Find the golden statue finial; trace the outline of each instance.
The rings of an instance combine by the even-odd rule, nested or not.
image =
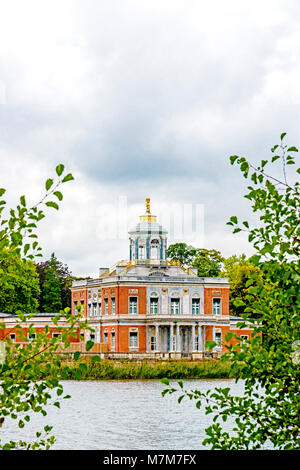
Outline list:
[[[149,214],[150,214],[150,198],[146,198],[146,213]]]

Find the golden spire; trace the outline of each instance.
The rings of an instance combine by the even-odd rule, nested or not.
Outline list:
[[[149,214],[150,214],[150,198],[146,198],[146,213]]]
[[[151,215],[150,208],[150,198],[146,198],[146,214],[142,216],[140,216],[140,222],[156,222],[156,217],[155,215]]]

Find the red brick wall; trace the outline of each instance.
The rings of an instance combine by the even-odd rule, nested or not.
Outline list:
[[[72,313],[76,313],[74,311],[74,302],[77,301],[77,305],[80,305],[80,303],[83,299],[84,303],[84,315],[87,316],[87,290],[85,289],[81,289],[83,290],[72,291],[71,305],[72,307]]]
[[[213,313],[213,298],[221,298],[221,315],[229,315],[229,288],[204,288],[204,313],[210,315],[214,314]]]
[[[113,328],[115,332],[115,352],[146,352],[146,326],[134,325],[134,324],[129,326],[125,325],[111,325],[102,327],[101,336],[101,342],[104,342],[104,331],[107,330],[108,334],[108,346],[110,352],[111,350],[111,332]],[[138,349],[134,350],[129,350],[129,332],[131,328],[138,329]]]
[[[118,309],[119,307],[118,314],[129,314],[129,296],[138,297],[138,314],[142,315],[146,315],[146,287],[120,286],[119,288]]]

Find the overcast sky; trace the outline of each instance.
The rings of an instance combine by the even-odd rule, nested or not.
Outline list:
[[[76,179],[63,187],[64,199],[59,212],[49,209],[38,230],[45,259],[54,251],[59,259],[68,264],[74,275],[96,275],[99,266],[109,266],[128,256],[127,224],[130,228],[144,211],[144,199],[150,196],[152,209],[171,230],[184,213],[188,222],[182,234],[172,232],[168,242],[181,241],[219,250],[226,256],[236,253],[253,253],[245,235],[233,235],[226,223],[232,214],[251,220],[250,206],[244,197],[247,182],[228,159],[231,154],[245,155],[255,163],[269,154],[270,149],[279,139],[281,132],[286,131],[289,145],[300,145],[299,121],[300,107],[300,0],[223,1],[181,0],[36,0],[0,1],[0,187],[6,187],[9,204],[14,205],[21,194],[26,194],[29,202],[35,202],[43,192],[44,180],[54,174],[56,164],[62,162]]]

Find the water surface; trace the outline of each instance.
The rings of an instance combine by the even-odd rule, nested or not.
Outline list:
[[[1,441],[24,439],[28,440],[34,436],[36,431],[48,424],[53,426],[53,433],[57,439],[52,449],[107,450],[131,450],[142,449],[149,450],[158,449],[165,450],[188,449],[192,450],[203,449],[202,441],[205,437],[205,430],[211,423],[212,416],[205,416],[204,409],[197,409],[194,402],[184,398],[180,405],[176,402],[179,395],[167,395],[163,398],[160,393],[167,387],[158,380],[134,380],[112,381],[66,381],[62,382],[65,394],[69,394],[73,398],[62,400],[61,409],[51,406],[47,407],[47,416],[33,414],[30,422],[22,429],[18,429],[16,421],[6,423],[1,430]],[[234,394],[242,395],[242,383],[237,383],[229,379],[220,380],[202,379],[200,380],[183,380],[186,389],[199,389],[203,391],[217,387],[230,387]],[[230,423],[223,424],[230,430]]]

